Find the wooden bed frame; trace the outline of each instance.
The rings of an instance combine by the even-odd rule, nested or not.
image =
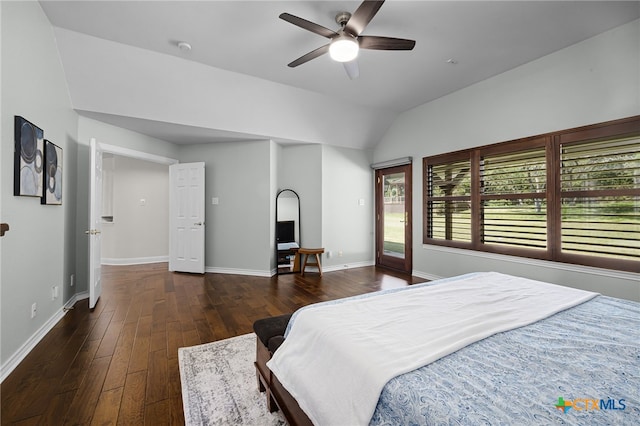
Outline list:
[[[279,381],[275,375],[270,371],[266,364],[271,358],[273,354],[258,337],[256,344],[256,359],[255,363],[259,392],[266,392],[267,404],[270,413],[280,409],[289,424],[293,426],[304,426],[313,424],[301,408],[297,402]]]

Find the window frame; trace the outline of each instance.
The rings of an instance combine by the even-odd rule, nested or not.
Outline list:
[[[423,157],[423,244],[450,247],[530,258],[610,269],[636,272],[640,271],[640,259],[632,260],[564,252],[562,250],[562,202],[560,166],[561,154],[561,147],[615,138],[640,137],[640,115],[632,117],[539,135],[432,156]],[[480,186],[480,161],[484,156],[505,154],[532,149],[538,147],[544,147],[546,159],[546,220],[547,242],[546,249],[491,244],[482,242],[482,212],[481,205],[483,198]],[[430,238],[428,232],[430,224],[429,219],[428,202],[434,199],[428,195],[428,171],[430,165],[440,165],[468,158],[470,160],[471,184],[471,242]],[[622,192],[627,195],[640,196],[640,188],[620,191],[613,189],[597,193],[607,195],[618,195]],[[496,197],[484,195],[484,199]]]

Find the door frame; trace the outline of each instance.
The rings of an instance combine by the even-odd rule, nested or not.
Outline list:
[[[376,266],[384,267],[401,271],[410,274],[412,273],[412,226],[413,222],[412,217],[412,194],[413,190],[412,179],[413,174],[412,163],[408,163],[394,166],[375,169],[375,229],[376,233],[375,254],[375,258]],[[405,248],[404,259],[396,258],[384,255],[384,234],[383,226],[384,210],[382,180],[382,175],[405,172]]]
[[[96,140],[96,149],[100,150],[103,154],[107,153],[130,158],[167,165],[176,164],[180,162],[176,159],[170,158],[118,146],[106,144],[101,142],[95,138],[91,138]],[[88,233],[92,229],[91,206],[91,202],[93,190],[95,183],[95,179],[90,170],[89,194],[88,198],[89,202],[89,222]],[[94,254],[92,250],[91,244],[88,244],[89,249],[87,265],[88,289],[95,285],[91,278],[92,260]],[[90,160],[90,167],[93,167]],[[92,303],[91,298],[88,303]],[[97,303],[96,299],[93,304]]]

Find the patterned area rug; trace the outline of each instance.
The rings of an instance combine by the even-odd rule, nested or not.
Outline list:
[[[204,425],[285,425],[286,423],[280,412],[270,413],[266,407],[266,395],[258,391],[255,368],[253,364],[255,360],[256,335],[252,333],[224,340],[191,347],[179,348],[178,353],[185,421],[187,426]]]

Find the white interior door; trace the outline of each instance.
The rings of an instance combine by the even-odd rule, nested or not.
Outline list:
[[[176,164],[170,166],[170,237],[169,270],[174,271],[196,273],[204,273],[204,269],[205,195],[204,187],[205,167],[205,162]]]
[[[94,308],[101,294],[101,249],[102,193],[102,151],[98,143],[95,139],[91,139],[90,192],[89,223],[89,230],[85,231],[89,239],[89,304],[90,310]]]

